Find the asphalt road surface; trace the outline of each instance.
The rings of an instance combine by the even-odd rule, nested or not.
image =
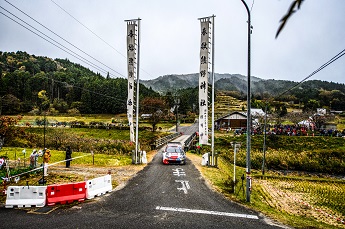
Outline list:
[[[0,228],[95,228],[99,229],[104,228],[247,228],[253,228],[257,229],[266,228],[279,228],[278,226],[267,224],[263,217],[258,214],[226,199],[222,196],[208,188],[199,172],[188,159],[186,165],[163,165],[161,152],[158,152],[149,164],[133,178],[129,182],[124,188],[101,197],[96,200],[79,204],[73,207],[65,207],[61,206],[48,214],[29,213],[25,210],[0,208],[0,215],[1,221]]]

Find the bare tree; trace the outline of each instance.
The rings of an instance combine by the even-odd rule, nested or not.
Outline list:
[[[298,125],[298,123],[309,118],[310,117],[310,113],[304,112],[289,112],[286,116],[286,118],[292,122],[293,124]]]

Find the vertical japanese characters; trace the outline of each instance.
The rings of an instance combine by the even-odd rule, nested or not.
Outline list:
[[[134,102],[134,95],[136,72],[135,63],[136,65],[136,36],[137,36],[136,32],[137,32],[136,28],[137,24],[133,21],[128,21],[127,24],[127,54],[128,76],[128,91],[127,106],[127,110],[128,124],[130,128],[130,141],[133,142],[135,141],[134,134],[133,113],[134,109],[133,107],[135,103]]]
[[[208,144],[208,83],[209,71],[210,37],[210,26],[211,22],[209,17],[200,19],[201,25],[201,34],[200,57],[200,61],[199,84],[199,144]]]

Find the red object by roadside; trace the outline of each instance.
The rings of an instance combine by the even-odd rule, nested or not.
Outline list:
[[[65,184],[49,185],[47,187],[47,204],[48,206],[52,206],[56,204],[66,204],[71,203],[75,201],[77,201],[81,202],[85,200],[86,196],[86,182],[84,181],[85,182],[69,183]]]

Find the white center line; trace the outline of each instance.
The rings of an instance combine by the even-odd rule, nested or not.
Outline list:
[[[233,213],[224,212],[212,211],[203,210],[193,209],[182,208],[178,208],[166,207],[158,206],[157,205],[156,210],[168,211],[183,212],[189,213],[204,214],[216,215],[233,217],[244,218],[255,219],[259,219],[258,216],[254,215],[243,214]]]

